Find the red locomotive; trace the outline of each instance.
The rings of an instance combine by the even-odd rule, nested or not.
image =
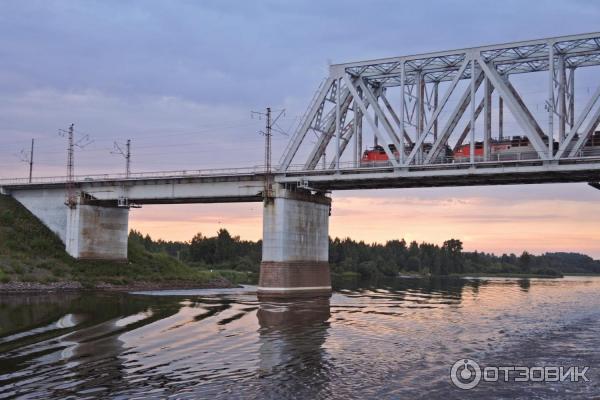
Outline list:
[[[538,158],[538,154],[526,136],[515,136],[514,137],[501,140],[492,140],[490,144],[490,152],[488,160],[493,161],[525,160]],[[447,146],[436,158],[435,163],[445,163],[470,162],[471,145],[468,143],[458,147],[453,151]],[[361,166],[378,166],[389,165],[389,159],[383,146],[377,145],[371,149],[365,150],[361,159]],[[595,156],[600,156],[600,131],[596,131],[588,140],[584,146],[580,155],[584,157]],[[484,143],[479,141],[475,143],[474,158],[478,161],[482,161],[484,157]],[[432,143],[423,143],[423,154],[425,158],[432,149]],[[400,155],[395,145],[389,145],[390,152],[398,159]],[[404,152],[409,155],[415,145],[407,145]],[[559,145],[556,141],[554,144],[554,150],[558,151]],[[567,149],[566,154],[568,154],[573,145],[571,143]],[[575,137],[572,143],[577,141],[577,137]]]

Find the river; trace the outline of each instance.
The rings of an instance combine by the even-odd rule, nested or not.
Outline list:
[[[600,277],[569,277],[562,279],[394,279],[368,284],[351,283],[340,286],[330,298],[283,301],[258,301],[253,286],[241,289],[165,291],[133,294],[103,292],[0,295],[0,398],[63,399],[74,398],[307,399],[400,398],[588,398],[600,396]],[[586,382],[515,382],[512,374],[508,383],[483,380],[471,390],[459,389],[451,382],[450,371],[455,362],[469,358],[482,366],[587,366]]]

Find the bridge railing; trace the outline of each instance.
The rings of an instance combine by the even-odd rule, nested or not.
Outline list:
[[[543,160],[532,153],[531,155],[523,154],[495,156],[491,157],[486,161],[483,156],[475,156],[475,164],[471,164],[469,158],[456,159],[452,157],[440,157],[435,163],[425,164],[411,164],[408,168],[409,170],[422,169],[430,169],[449,170],[459,168],[468,168],[472,167],[485,168],[498,168],[525,165],[542,165],[548,160]],[[351,171],[370,170],[379,168],[388,169],[392,167],[392,163],[386,160],[379,161],[339,162],[339,171]],[[286,172],[295,174],[302,173],[307,173],[313,175],[324,173],[328,174],[337,172],[337,169],[333,168],[324,167],[320,165],[311,170],[306,170],[304,164],[293,164],[288,167]],[[583,154],[576,158],[562,158],[557,162],[564,163],[600,163],[600,152]]]
[[[117,180],[135,180],[169,178],[226,176],[239,175],[250,175],[263,174],[265,170],[264,166],[260,165],[251,167],[213,169],[191,170],[153,171],[131,173],[128,175],[124,173],[104,174],[87,174],[77,175],[73,178],[75,182],[87,182]],[[59,183],[66,182],[67,176],[49,176],[47,177],[33,177],[30,183],[28,178],[0,178],[0,185],[19,184],[28,184]]]
[[[88,174],[75,176],[75,182],[81,183],[99,181],[117,181],[154,179],[211,177],[243,175],[261,175],[265,173],[265,166],[259,165],[251,167],[215,169],[156,171],[130,173],[128,177],[125,173],[105,174]],[[452,157],[440,157],[436,163],[428,164],[413,164],[408,167],[409,170],[433,169],[448,170],[459,168],[499,168],[526,165],[543,165],[547,160],[520,155],[509,159],[502,157],[491,157],[486,161],[480,156],[475,156],[475,163],[471,164],[469,159],[456,159]],[[34,177],[31,182],[26,178],[8,178],[0,179],[0,186],[13,185],[42,184],[51,184],[66,183],[66,176],[50,176],[48,177]],[[340,162],[340,171],[353,171],[387,169],[391,168],[391,163],[387,161],[361,161],[357,162]],[[306,170],[303,164],[291,164],[285,173],[317,175],[321,173],[326,175],[338,172],[335,168],[323,168],[321,164],[312,170]],[[564,163],[600,163],[600,152],[595,152],[582,153],[578,158],[562,158],[557,162]]]

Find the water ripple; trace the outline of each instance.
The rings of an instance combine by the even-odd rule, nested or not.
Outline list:
[[[514,363],[524,365],[555,364],[600,366],[600,278],[569,278],[556,280],[472,279],[429,280],[403,279],[379,287],[345,288],[331,297],[290,301],[257,301],[252,287],[226,291],[175,291],[116,295],[94,294],[44,296],[44,301],[27,296],[0,297],[0,321],[10,321],[0,331],[0,398],[42,399],[61,398],[237,398],[252,399],[275,398],[462,398],[464,394],[450,385],[448,370],[459,358],[473,358],[488,365]],[[600,395],[598,374],[595,370],[591,384],[483,385],[468,394],[473,397],[587,398]]]

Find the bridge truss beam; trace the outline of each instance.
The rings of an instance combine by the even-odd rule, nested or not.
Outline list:
[[[444,164],[454,162],[448,155],[462,146],[469,148],[471,164],[494,160],[490,144],[502,139],[506,129],[505,118],[511,118],[517,130],[512,133],[526,138],[532,149],[529,158],[549,163],[581,157],[584,147],[600,122],[600,86],[588,100],[575,120],[575,71],[585,67],[600,67],[600,32],[414,55],[331,65],[329,76],[311,103],[281,160],[279,172],[326,170],[358,167],[366,135],[372,135],[375,144],[381,145],[392,168],[405,168],[412,165]],[[541,91],[548,94],[541,98],[548,125],[539,123],[540,112],[532,113],[531,99],[525,95]],[[475,157],[477,144],[481,140],[485,155]],[[496,136],[492,123],[493,113],[496,109],[498,121]],[[308,140],[311,130],[317,137],[316,144]],[[325,154],[333,154],[331,163],[325,163]],[[348,153],[350,162],[340,161]],[[354,150],[348,152],[352,138]],[[593,83],[597,86],[599,75]]]

